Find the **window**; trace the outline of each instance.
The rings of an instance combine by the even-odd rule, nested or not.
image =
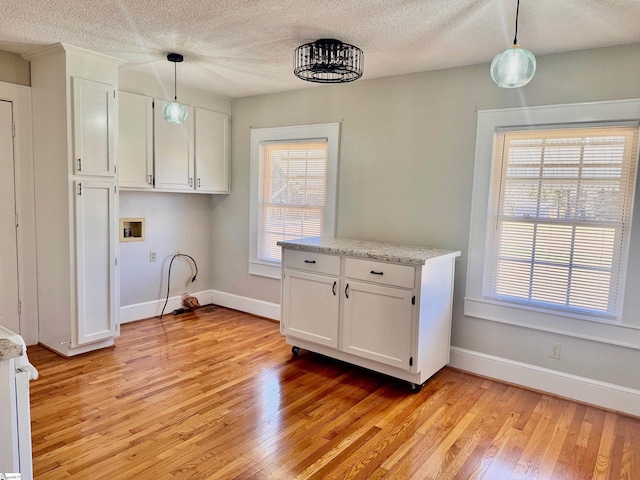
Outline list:
[[[632,292],[625,293],[625,283],[638,284],[636,248],[640,224],[631,226],[637,171],[640,100],[614,101],[479,111],[478,115],[464,314],[471,317],[635,348],[640,348],[640,297]]]
[[[601,127],[503,131],[495,134],[490,225],[482,292],[485,297],[617,320],[621,312],[623,276],[629,237],[637,152],[638,126],[621,126],[617,127]]]
[[[277,241],[323,236],[333,236],[335,232],[335,214],[337,178],[337,161],[339,124],[312,125],[312,126],[252,129],[251,136],[251,228],[249,273],[280,279],[281,248],[277,245]]]

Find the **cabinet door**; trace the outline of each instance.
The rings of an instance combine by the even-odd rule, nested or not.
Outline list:
[[[348,281],[343,292],[344,298],[342,336],[342,350],[359,356],[404,369],[410,369],[413,307],[412,302],[413,292],[409,290],[361,283],[352,281]]]
[[[193,142],[194,130],[193,107],[187,106],[189,117],[185,123],[181,125],[170,124],[162,117],[162,108],[168,102],[161,100],[154,100],[154,149],[155,185],[156,189],[194,191],[194,147]]]
[[[118,174],[120,187],[143,189],[153,189],[153,98],[126,92],[119,92],[118,107],[118,160],[119,170]]]
[[[84,180],[75,182],[76,269],[77,313],[77,335],[74,347],[116,336],[116,272],[115,268],[116,250],[115,219],[115,180]]]
[[[112,85],[84,79],[72,76],[73,98],[74,163],[74,172],[78,175],[105,176],[115,176],[114,148],[114,137],[115,91]]]
[[[336,277],[332,277],[301,272],[286,270],[284,276],[282,309],[282,334],[337,348],[338,344],[339,304],[340,280]]]
[[[195,160],[196,190],[205,193],[229,193],[229,165],[228,116],[222,113],[196,108],[195,113]]]

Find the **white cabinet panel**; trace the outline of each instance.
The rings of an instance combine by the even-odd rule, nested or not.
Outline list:
[[[126,92],[119,92],[118,107],[118,149],[119,183],[120,187],[140,189],[153,189],[153,98]]]
[[[229,156],[228,133],[228,115],[221,113],[195,107],[195,167],[196,181],[195,186],[196,190],[205,193],[229,193]]]
[[[412,291],[382,286],[365,284],[358,282],[348,281],[345,290],[342,336],[343,340],[342,347],[344,351],[386,364],[405,369],[410,369],[412,326]]]
[[[294,271],[288,271],[285,275],[283,287],[284,298],[282,316],[282,329],[284,334],[299,338],[306,339],[320,344],[338,348],[339,302],[340,282],[339,278]]]
[[[114,229],[115,221],[115,181],[83,180],[76,182],[75,219],[76,227],[76,266],[77,288],[77,345],[94,342],[116,336],[115,288],[115,265],[116,237]]]
[[[115,91],[112,85],[95,81],[74,77],[72,81],[73,91],[74,159],[74,170],[77,175],[115,176],[114,159],[114,123],[115,103],[114,99]]]
[[[194,131],[193,108],[188,105],[189,117],[185,123],[181,125],[169,124],[162,116],[162,108],[168,102],[161,100],[155,100],[154,115],[154,150],[155,184],[156,189],[179,191],[194,191]]]

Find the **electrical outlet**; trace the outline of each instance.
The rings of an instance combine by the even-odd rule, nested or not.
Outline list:
[[[560,359],[561,348],[561,344],[557,343],[552,343],[550,347],[549,353],[548,357],[556,359]]]
[[[149,260],[151,262],[156,262],[156,251],[150,251]]]

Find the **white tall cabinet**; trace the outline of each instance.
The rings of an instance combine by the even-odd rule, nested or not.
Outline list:
[[[63,44],[56,44],[24,57],[30,61],[33,102],[34,174],[35,180],[40,343],[66,357],[111,345],[118,332],[117,306],[119,302],[117,266],[117,169],[115,152],[117,119],[118,64],[119,60]]]
[[[455,252],[335,238],[315,238],[306,240],[278,242],[283,248],[283,266],[281,331],[296,354],[302,348],[329,356],[408,381],[417,389],[430,377],[449,362],[451,313],[455,259],[461,252]]]

